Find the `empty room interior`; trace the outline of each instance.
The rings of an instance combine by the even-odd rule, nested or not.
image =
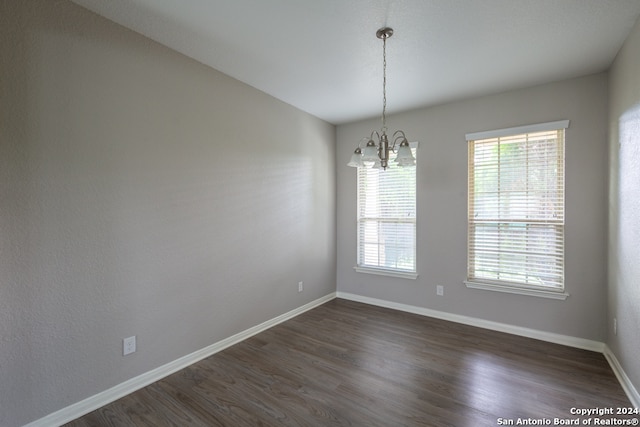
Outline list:
[[[464,426],[606,422],[637,426],[640,389],[640,1],[636,0],[289,0],[267,1],[243,0],[0,0],[0,426],[125,425],[277,425]]]

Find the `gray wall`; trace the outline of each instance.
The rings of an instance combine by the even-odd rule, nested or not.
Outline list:
[[[610,166],[609,190],[609,295],[608,337],[607,342],[638,392],[640,392],[640,179],[640,21],[638,21],[615,60],[610,72],[609,135],[610,146],[609,157]],[[613,318],[617,318],[617,336],[613,332]]]
[[[403,129],[411,140],[419,140],[418,161],[418,277],[416,281],[357,273],[352,269],[356,262],[356,170],[345,165],[359,140],[379,125],[378,119],[338,126],[337,169],[338,191],[337,235],[338,251],[337,288],[342,292],[554,333],[602,342],[605,338],[606,259],[607,105],[607,74],[599,74],[580,78],[393,115],[387,121],[390,130]],[[552,121],[567,119],[571,121],[566,137],[566,290],[571,294],[566,301],[561,301],[466,288],[463,283],[466,273],[467,148],[465,133]],[[444,297],[436,297],[436,285],[444,285]],[[389,106],[393,106],[393,94],[388,95]]]
[[[25,424],[335,291],[335,127],[63,0],[4,1],[0,2],[0,348],[0,425],[9,427]],[[122,337],[138,335],[138,353],[122,358]],[[296,291],[300,279],[306,284],[303,294]]]

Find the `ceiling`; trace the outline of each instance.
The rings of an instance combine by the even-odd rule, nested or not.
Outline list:
[[[600,72],[609,67],[640,14],[640,0],[73,0],[74,2],[309,113],[336,125],[378,115],[382,108],[382,42],[374,36],[377,29],[388,25],[396,31],[387,44],[387,108],[390,113]]]

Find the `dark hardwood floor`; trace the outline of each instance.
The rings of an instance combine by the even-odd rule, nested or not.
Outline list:
[[[571,408],[608,408],[629,407],[630,403],[602,354],[348,301],[336,299],[274,327],[68,424],[69,427],[96,426],[488,426],[531,418],[548,420],[554,426],[554,418],[583,420],[589,417],[570,414]],[[607,415],[599,418],[625,418]]]

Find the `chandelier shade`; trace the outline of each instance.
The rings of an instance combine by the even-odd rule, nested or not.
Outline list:
[[[363,162],[373,162],[377,160],[378,160],[378,148],[373,141],[374,140],[369,140],[362,155],[362,158]]]
[[[360,148],[358,147],[353,153],[349,162],[347,165],[351,167],[364,167],[364,163],[362,157],[362,152]]]
[[[406,139],[399,145],[395,161],[398,165],[402,167],[407,166],[415,166],[415,159],[411,151],[411,149]]]
[[[407,138],[402,130],[395,131],[392,135],[391,146],[387,135],[386,118],[386,40],[393,35],[393,29],[388,27],[380,28],[376,33],[376,37],[383,41],[383,92],[382,126],[379,132],[376,130],[372,131],[370,137],[361,139],[361,140],[346,166],[359,167],[382,168],[384,171],[389,165],[389,159],[390,151],[396,152],[396,157],[395,162],[398,167],[404,167],[415,166],[415,158],[412,153]],[[367,141],[363,151],[360,145],[363,141]]]

